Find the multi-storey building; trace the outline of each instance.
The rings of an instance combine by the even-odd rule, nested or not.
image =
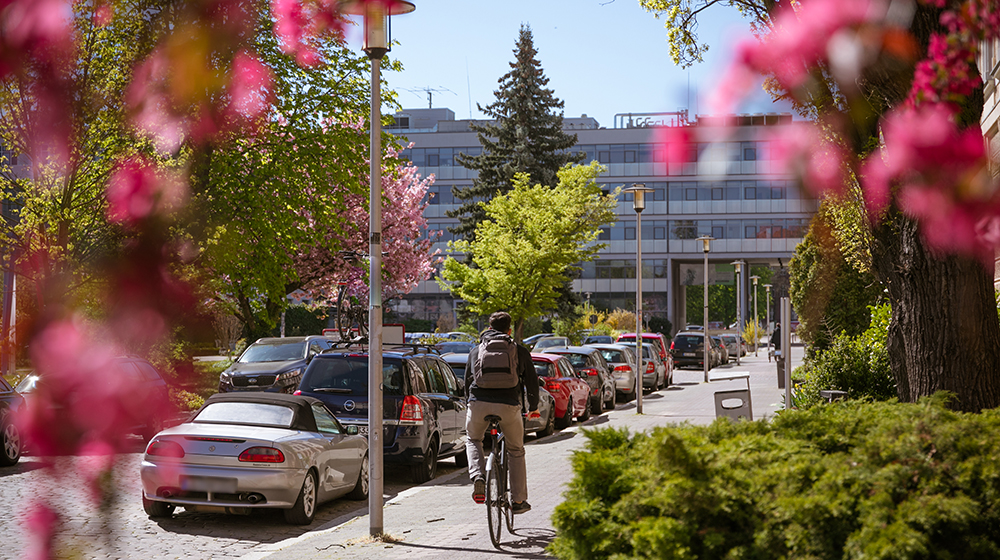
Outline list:
[[[982,43],[977,63],[984,83],[985,102],[981,120],[981,126],[993,165],[991,170],[994,178],[1000,178],[1000,150],[1000,87],[1000,39],[995,39]],[[1000,290],[1000,252],[995,257],[994,282],[995,289]]]
[[[564,119],[564,130],[579,137],[573,150],[587,152],[583,163],[596,160],[608,169],[599,180],[609,191],[639,183],[653,189],[641,216],[644,316],[666,316],[676,328],[685,325],[686,287],[702,289],[704,252],[698,236],[712,236],[709,282],[733,283],[733,262],[740,259],[751,265],[767,264],[777,272],[774,296],[782,296],[781,277],[787,290],[787,264],[817,208],[817,201],[803,197],[793,182],[772,167],[769,132],[792,121],[790,113],[688,118],[685,112],[655,114],[618,114],[612,128],[601,127],[595,119],[585,116]],[[455,153],[478,154],[482,149],[467,120],[456,120],[451,109],[408,109],[395,114],[395,123],[387,129],[415,144],[401,154],[419,166],[423,174],[436,176],[426,216],[432,230],[444,230],[436,246],[445,251],[452,236],[447,229],[458,221],[446,215],[462,203],[453,197],[452,187],[471,185],[475,173],[456,164]],[[574,289],[600,309],[635,309],[636,219],[630,194],[620,196],[617,223],[605,229],[600,238],[607,246],[596,261],[583,264],[581,277],[573,281]],[[402,316],[433,320],[454,312],[454,299],[432,280],[423,282],[394,309]],[[656,141],[657,128],[665,126],[689,127],[698,144],[683,163],[668,163],[664,146]],[[749,286],[748,274],[742,274],[744,286]]]

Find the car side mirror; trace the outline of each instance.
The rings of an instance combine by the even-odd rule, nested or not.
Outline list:
[[[359,433],[359,427],[356,425],[349,425],[345,426],[345,431],[347,435],[358,435]]]

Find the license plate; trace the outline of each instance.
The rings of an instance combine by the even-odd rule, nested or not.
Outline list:
[[[225,493],[236,493],[237,489],[237,480],[232,478],[194,476],[180,476],[180,483],[182,490],[200,492]]]
[[[370,434],[369,433],[368,425],[358,425],[358,435],[361,435],[366,437]]]
[[[690,352],[689,352],[681,354],[685,357],[695,357],[696,355],[696,353]]]

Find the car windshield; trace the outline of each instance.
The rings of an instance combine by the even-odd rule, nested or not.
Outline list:
[[[368,397],[368,356],[336,356],[336,357],[313,359],[299,387],[304,392],[330,393]],[[401,396],[405,394],[402,364],[399,360],[383,359],[383,395]]]
[[[239,363],[252,363],[267,362],[288,361],[303,358],[305,354],[304,350],[305,346],[305,341],[298,341],[294,342],[253,344],[239,357]]]
[[[603,356],[606,361],[610,363],[626,363],[627,360],[623,352],[619,350],[605,349],[601,349],[600,352]]]
[[[290,427],[293,417],[293,410],[286,406],[262,403],[238,402],[220,402],[209,404],[201,410],[192,421],[196,423],[226,423],[245,424],[265,426],[277,426]]]
[[[675,340],[677,346],[687,347],[688,346],[697,346],[703,344],[703,337],[696,335],[678,335]]]

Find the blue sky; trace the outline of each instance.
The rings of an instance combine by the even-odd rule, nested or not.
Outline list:
[[[732,45],[740,38],[748,36],[748,26],[732,8],[718,7],[707,10],[699,28],[700,37],[712,46],[704,62],[683,70],[671,62],[663,22],[641,8],[636,0],[514,0],[485,2],[480,0],[414,0],[416,11],[392,18],[392,38],[399,42],[390,55],[403,62],[404,72],[383,74],[385,86],[396,90],[404,108],[427,108],[428,102],[427,88],[432,91],[433,107],[450,107],[459,119],[485,117],[475,106],[492,104],[499,78],[508,71],[522,22],[531,26],[539,59],[555,95],[565,102],[565,117],[587,115],[596,118],[602,126],[611,128],[616,113],[674,111],[687,107],[692,114],[706,114],[708,105],[698,96],[712,90],[727,65]],[[745,112],[767,112],[784,110],[762,94],[741,110]],[[360,40],[356,35],[348,39],[360,48]]]

